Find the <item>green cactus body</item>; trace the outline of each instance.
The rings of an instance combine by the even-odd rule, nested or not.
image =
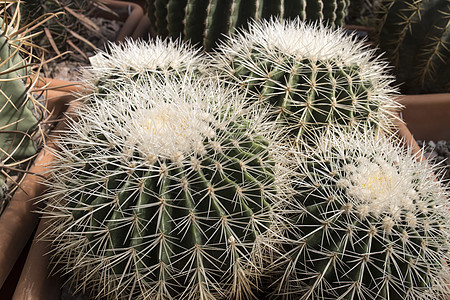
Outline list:
[[[336,18],[335,23],[340,26],[343,26],[345,23],[345,19],[347,16],[349,12],[350,0],[337,0],[336,3],[336,11],[335,9]]]
[[[0,51],[1,64],[0,65],[1,78],[0,87],[1,92],[0,99],[0,157],[3,163],[24,159],[36,153],[36,149],[30,135],[36,128],[38,122],[33,113],[33,108],[29,99],[28,88],[24,83],[27,77],[27,70],[24,61],[20,55],[20,48],[8,37],[11,33],[8,26],[1,22]]]
[[[306,15],[312,20],[321,20],[325,17],[323,12],[325,5],[324,6],[325,3],[320,0],[314,1],[316,0],[307,0],[306,3]],[[330,1],[329,5],[331,5],[335,2],[334,1]],[[334,13],[333,9],[330,13]]]
[[[147,10],[153,12],[155,12],[156,11],[155,0],[146,0],[145,2]],[[147,14],[151,24],[152,28],[156,28],[156,17],[154,13],[149,13]]]
[[[169,0],[155,0],[155,14],[157,34],[161,36],[168,36],[169,31],[168,28],[168,20],[167,16],[168,14],[168,10]]]
[[[167,13],[168,27],[168,35],[173,37],[176,38],[176,35],[181,33],[184,29],[184,25],[183,23],[185,19],[185,15],[186,11],[185,10],[187,2],[187,0],[183,1],[173,2],[168,3]]]
[[[292,19],[297,17],[301,19],[301,20],[305,20],[306,18],[306,0],[285,0],[284,3],[284,16],[287,20],[287,18]]]
[[[229,0],[225,1],[213,0],[166,0],[162,1],[147,1],[148,13],[151,22],[158,34],[164,37],[169,36],[175,38],[181,37],[186,40],[190,40],[194,45],[201,45],[208,51],[216,47],[218,41],[225,35],[230,35],[238,29],[247,27],[247,22],[252,19],[256,20],[277,17],[284,19],[299,17],[303,20],[323,20],[331,26],[342,26],[347,12],[348,0],[286,0],[282,1],[276,0]]]
[[[261,120],[261,112],[256,110],[247,117],[242,108],[242,97],[231,90],[225,91],[219,82],[188,76],[168,76],[164,82],[153,76],[148,77],[145,85],[124,86],[122,91],[112,94],[101,101],[93,101],[80,112],[79,120],[61,142],[62,149],[55,167],[54,182],[48,195],[54,227],[49,237],[53,240],[55,262],[64,262],[66,272],[70,274],[80,290],[89,290],[93,296],[113,299],[222,299],[251,297],[250,277],[246,272],[258,239],[271,223],[271,206],[277,197],[277,168],[272,153],[276,148],[271,136],[264,131],[265,125],[252,120]]]
[[[0,21],[0,129],[0,162],[2,166],[0,168],[0,215],[6,204],[6,199],[8,195],[8,187],[5,181],[8,175],[3,169],[24,162],[29,158],[36,154],[36,148],[32,136],[38,128],[38,121],[33,112],[33,105],[30,98],[29,89],[25,82],[29,75],[25,60],[20,56],[23,50],[21,42],[26,39],[17,32],[18,25],[13,22],[7,12],[8,6],[2,6],[0,13],[3,17]],[[8,17],[8,21],[3,20]]]
[[[32,105],[29,100],[28,89],[24,82],[27,76],[26,68],[17,48],[13,48],[10,44],[8,37],[3,34],[0,37],[0,55],[2,63],[0,66],[0,88],[1,92],[0,99],[0,157],[3,163],[26,158],[36,153],[36,149],[30,135],[35,129],[38,122],[32,111]]]
[[[378,32],[375,38],[380,48],[394,67],[394,71],[403,93],[417,93],[450,92],[450,87],[449,71],[450,67],[450,3],[446,0],[433,1],[429,0],[413,1],[393,0],[382,2],[382,8],[378,18]]]
[[[287,253],[287,263],[280,272],[285,272],[277,291],[284,295],[294,294],[293,299],[446,299],[450,296],[445,281],[449,273],[447,262],[449,258],[449,229],[448,194],[439,181],[433,181],[433,170],[423,162],[418,162],[410,152],[406,153],[396,141],[388,141],[382,138],[374,138],[370,132],[339,133],[333,132],[334,136],[330,135],[317,139],[316,147],[306,147],[299,157],[299,177],[295,204],[289,204],[286,210],[292,213],[286,235],[294,242],[285,244],[283,253]],[[389,142],[395,142],[398,146],[392,146]]]
[[[366,122],[379,125],[383,127],[389,125],[398,106],[390,97],[396,92],[389,85],[392,81],[384,67],[384,63],[373,60],[373,52],[337,31],[311,25],[306,25],[298,20],[289,22],[258,22],[250,25],[250,30],[233,36],[221,46],[214,57],[216,66],[226,81],[235,83],[244,89],[248,89],[261,101],[273,107],[276,118],[284,123],[292,132],[293,136],[299,138],[314,129],[336,125],[354,125],[360,122]]]

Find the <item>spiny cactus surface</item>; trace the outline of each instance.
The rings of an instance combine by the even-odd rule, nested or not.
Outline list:
[[[121,85],[131,82],[138,82],[143,78],[150,76],[158,77],[162,79],[168,76],[182,76],[186,73],[204,74],[209,62],[201,55],[199,50],[192,47],[187,42],[175,41],[158,37],[150,42],[129,40],[119,45],[110,43],[107,51],[100,51],[94,56],[90,58],[91,66],[86,80],[89,85],[100,94],[105,93],[110,93],[113,88],[120,89]]]
[[[334,31],[319,25],[308,25],[297,19],[293,21],[263,21],[251,23],[248,30],[234,35],[219,47],[218,52],[214,54],[215,65],[226,81],[234,83],[253,93],[258,100],[273,107],[276,118],[292,131],[293,136],[300,138],[306,132],[334,125],[351,126],[361,122],[373,124],[381,128],[390,126],[394,117],[394,112],[400,107],[392,98],[396,91],[390,85],[394,79],[387,74],[385,63],[376,59],[374,52],[341,31]]]
[[[417,162],[417,156],[411,155],[411,150],[405,150],[397,140],[376,137],[369,131],[335,132],[316,139],[316,147],[306,145],[298,155],[298,175],[296,201],[289,203],[285,209],[291,215],[284,236],[291,240],[284,243],[283,253],[288,253],[280,260],[286,264],[273,264],[281,268],[276,294],[283,298],[300,299],[448,299],[449,260],[450,216],[448,208],[449,191],[436,177],[426,161]]]
[[[378,27],[375,40],[393,66],[395,75],[403,93],[408,94],[450,92],[450,2],[446,0],[384,0],[377,19]]]
[[[262,110],[244,110],[243,97],[234,91],[225,89],[218,81],[202,79],[190,74],[183,76],[169,76],[164,81],[149,75],[146,81],[126,86],[104,98],[93,101],[80,110],[78,119],[60,142],[61,150],[53,168],[54,174],[47,197],[52,226],[47,235],[54,245],[53,261],[64,266],[63,271],[70,275],[78,290],[89,291],[91,296],[109,299],[230,299],[251,298],[254,283],[248,274],[254,251],[258,250],[258,237],[266,231],[272,220],[271,204],[278,200],[277,190],[282,188],[283,182],[278,179],[283,170],[275,158],[282,151],[275,141],[279,138],[275,127],[266,122]]]
[[[27,43],[26,37],[20,34],[20,28],[18,22],[17,5],[14,10],[12,6],[18,3],[9,4],[5,3],[0,6],[0,14],[2,18],[0,21],[0,164],[0,184],[2,191],[6,191],[6,185],[4,181],[7,175],[4,169],[18,164],[25,161],[36,153],[36,148],[32,136],[36,131],[38,127],[38,120],[34,114],[34,109],[28,85],[25,82],[29,75],[28,64],[30,59],[24,60],[21,55],[27,52],[22,48],[24,43]],[[4,197],[6,193],[0,192]],[[4,198],[0,197],[0,203]]]
[[[147,0],[148,14],[152,25],[160,36],[167,36],[189,40],[194,44],[202,45],[208,51],[214,48],[217,42],[224,35],[230,35],[238,29],[246,27],[249,20],[268,19],[272,17],[277,17],[284,19],[299,17],[303,21],[322,21],[331,25],[342,26],[347,12],[348,0],[281,0],[225,1],[213,0],[209,1],[201,0],[188,1],[184,0]]]
[[[29,101],[28,87],[23,83],[27,76],[26,63],[21,57],[19,45],[10,44],[13,43],[5,32],[7,25],[1,22],[0,47],[0,55],[2,63],[0,66],[0,88],[1,92],[0,99],[0,144],[1,152],[0,156],[3,162],[13,159],[21,159],[33,155],[36,151],[35,147],[28,133],[35,128],[38,122],[32,111],[32,105]]]

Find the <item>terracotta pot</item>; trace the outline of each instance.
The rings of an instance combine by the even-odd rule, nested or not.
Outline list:
[[[133,2],[113,0],[101,0],[101,4],[102,3],[112,11],[109,13],[105,11],[99,11],[98,16],[100,16],[109,19],[116,19],[120,20],[125,21],[121,29],[118,33],[116,37],[116,42],[123,42],[127,37],[131,37],[139,23],[144,14],[144,11],[141,5]]]
[[[427,159],[424,157],[422,149],[418,146],[417,142],[412,134],[409,129],[404,122],[398,121],[396,125],[397,127],[399,136],[403,139],[408,146],[412,148],[413,154],[419,155],[418,156],[418,160],[422,161]]]
[[[154,38],[157,36],[155,29],[152,27],[149,17],[148,19],[148,14],[145,14],[140,20],[134,31],[132,35],[132,39],[136,39],[141,38],[143,39]]]
[[[39,221],[39,214],[35,213],[41,206],[30,200],[38,196],[45,190],[45,186],[41,183],[42,179],[42,173],[48,170],[48,164],[54,158],[50,150],[53,146],[54,138],[47,139],[47,146],[38,154],[29,170],[30,174],[26,174],[19,189],[15,193],[6,209],[0,217],[0,288],[4,284],[30,238],[34,232]],[[70,83],[66,82],[60,91],[56,88],[45,92],[48,108],[51,113],[49,117],[46,121],[55,121],[62,113],[67,108],[67,104],[75,98],[68,91]],[[54,128],[58,130],[63,128],[64,124],[62,121]]]
[[[401,115],[412,134],[416,140],[435,140],[450,140],[450,93],[446,93],[444,94],[406,95],[399,97],[398,101],[406,107],[402,112]]]
[[[30,300],[38,300],[42,299],[49,300],[59,300],[61,297],[61,290],[64,280],[58,275],[49,275],[49,259],[48,254],[51,248],[49,243],[40,240],[40,237],[47,227],[45,219],[41,219],[29,250],[19,278],[12,297],[11,300],[21,300],[25,299]]]

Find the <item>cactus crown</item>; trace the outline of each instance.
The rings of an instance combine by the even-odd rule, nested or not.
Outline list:
[[[201,55],[199,50],[192,47],[187,43],[158,38],[149,42],[128,40],[120,45],[110,44],[108,51],[99,51],[98,54],[91,58],[91,66],[86,74],[85,80],[98,95],[110,93],[114,89],[120,90],[122,85],[132,82],[139,82],[149,76],[159,77],[162,81],[166,76],[179,76],[183,77],[185,73],[204,74],[208,66],[208,61]]]
[[[206,68],[207,62],[201,55],[199,50],[192,47],[188,43],[166,39],[162,39],[158,37],[150,42],[139,40],[128,40],[120,45],[109,43],[107,51],[99,51],[98,54],[90,58],[91,65],[90,72],[94,80],[106,76],[113,74],[115,76],[123,75],[123,77],[133,78],[137,75],[150,72],[157,74],[167,75],[169,73],[195,72]]]
[[[321,25],[303,23],[298,19],[291,21],[280,21],[276,20],[255,22],[249,25],[249,30],[235,34],[219,47],[219,51],[214,57],[216,67],[227,81],[233,82],[255,94],[257,99],[273,107],[275,116],[291,129],[293,136],[299,137],[314,130],[335,125],[353,126],[360,122],[371,123],[385,129],[391,127],[396,111],[400,106],[393,99],[396,90],[389,85],[394,80],[386,71],[386,64],[375,59],[374,50],[370,50],[361,42],[356,42],[352,36],[347,36],[340,30],[334,31]]]
[[[436,178],[431,167],[424,161],[419,162],[410,150],[404,150],[397,140],[389,140],[384,137],[376,137],[368,130],[357,131],[352,133],[334,130],[316,140],[317,147],[303,145],[303,151],[298,153],[297,200],[288,204],[286,210],[290,216],[285,236],[292,240],[283,247],[288,259],[282,272],[287,271],[278,288],[278,293],[285,295],[293,293],[304,299],[426,299],[450,295],[445,282],[449,273],[448,267],[450,227],[447,205],[448,191]]]
[[[282,155],[282,147],[276,142],[279,134],[260,109],[245,108],[244,97],[232,89],[226,89],[217,80],[201,78],[191,73],[168,76],[163,80],[151,74],[143,75],[139,82],[124,84],[122,89],[87,103],[79,112],[79,119],[60,143],[62,149],[55,164],[51,190],[47,195],[53,225],[47,236],[54,242],[54,260],[65,264],[65,272],[69,273],[79,289],[86,289],[95,296],[110,299],[215,299],[252,296],[252,282],[248,273],[251,266],[253,250],[258,250],[258,237],[267,230],[272,220],[271,204],[278,200],[277,192],[285,183],[279,180],[279,173],[285,172],[275,158]]]

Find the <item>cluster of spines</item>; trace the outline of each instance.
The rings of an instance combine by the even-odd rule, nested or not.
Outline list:
[[[293,136],[298,138],[317,129],[336,125],[353,126],[362,122],[373,124],[385,129],[391,127],[395,112],[400,107],[391,97],[397,92],[390,85],[394,79],[387,73],[385,64],[374,59],[374,52],[341,32],[325,28],[319,25],[307,25],[297,19],[293,21],[263,21],[250,23],[249,30],[232,36],[222,44],[214,57],[216,66],[226,81],[234,83],[253,93],[256,99],[273,107],[276,118],[292,131]]]
[[[375,40],[382,51],[394,67],[394,71],[403,93],[419,93],[448,92],[450,88],[450,25],[450,3],[445,0],[436,1],[424,0],[418,1],[400,0],[383,1],[377,20],[378,26]]]
[[[281,168],[273,157],[278,150],[275,140],[277,133],[264,119],[261,110],[245,110],[242,96],[232,90],[226,90],[215,80],[199,80],[189,73],[184,78],[169,75],[163,83],[157,77],[149,76],[145,85],[138,84],[108,97],[92,101],[78,113],[80,121],[72,124],[70,132],[60,143],[62,149],[55,165],[52,187],[47,196],[54,225],[48,234],[54,245],[54,261],[63,263],[80,290],[90,290],[92,295],[116,299],[132,297],[138,299],[176,298],[181,299],[218,299],[234,297],[251,297],[254,284],[249,276],[256,239],[269,228],[272,219],[271,204],[277,201],[277,191],[282,183],[276,178]],[[189,131],[199,130],[177,122],[183,116],[178,109],[186,104],[196,112],[185,122],[208,125],[205,131],[197,135]],[[177,149],[165,149],[157,145],[165,141],[158,136],[175,140],[184,139],[192,145]],[[161,118],[140,122],[140,108],[161,114]],[[171,107],[177,111],[170,115]],[[197,140],[186,139],[193,135]]]
[[[420,173],[421,165],[415,165],[384,144],[373,141],[371,132],[327,136],[316,143],[319,149],[305,143],[306,154],[285,155],[273,150],[273,141],[282,138],[272,124],[252,120],[266,114],[258,111],[264,106],[225,102],[230,96],[213,83],[208,87],[198,75],[198,67],[177,70],[178,65],[137,68],[121,58],[130,54],[117,49],[116,54],[100,56],[93,74],[117,73],[115,78],[128,79],[122,86],[105,85],[103,94],[80,112],[82,118],[70,128],[74,136],[64,139],[52,190],[48,195],[55,224],[49,235],[54,241],[55,261],[63,263],[80,290],[88,289],[95,297],[151,299],[165,298],[202,299],[253,297],[254,281],[246,276],[275,274],[275,296],[332,299],[337,297],[359,299],[383,297],[414,299],[445,294],[441,273],[448,273],[438,256],[448,257],[448,216],[442,212],[442,200],[449,195],[432,184],[430,173]],[[388,87],[391,80],[383,71],[384,65],[371,64],[373,56],[343,36],[331,43],[331,51],[322,46],[337,37],[328,30],[301,53],[291,48],[297,41],[294,29],[283,40],[284,44],[269,43],[267,47],[274,60],[265,60],[261,68],[246,61],[262,54],[258,49],[245,50],[239,57],[241,65],[228,74],[245,77],[238,85],[248,84],[250,91],[284,109],[290,106],[279,103],[289,96],[290,89],[283,86],[302,74],[290,76],[294,68],[307,69],[304,86],[314,77],[319,84],[309,85],[310,98],[320,104],[309,125],[319,122],[333,128],[333,122],[347,126],[362,120],[386,126],[397,106],[390,98],[394,91]],[[351,167],[352,162],[362,165],[364,170],[389,170],[406,176],[411,169],[420,174],[411,184],[414,192],[405,192],[406,196],[414,197],[415,189],[423,189],[428,202],[414,203],[417,214],[396,212],[383,204],[372,206],[357,202],[371,200],[373,187],[384,189],[391,181],[382,173],[357,181],[367,173]],[[344,83],[351,87],[338,90],[346,95],[335,118],[324,110],[333,106],[333,96],[324,96],[322,86],[339,86]],[[247,46],[255,44],[256,38],[246,42],[239,40],[227,55],[233,56]],[[268,250],[285,254],[264,270],[258,269],[266,264]],[[355,106],[351,94],[360,92],[360,99],[367,98],[358,112],[348,112]],[[294,176],[281,172],[278,164],[284,159],[285,164],[298,169]],[[272,34],[270,25],[261,25],[261,36]],[[418,243],[417,236],[408,236],[410,228],[425,235]],[[286,58],[281,59],[276,52],[281,47],[289,50]],[[201,95],[206,102],[182,102]],[[377,248],[373,253],[362,252],[375,243]],[[255,73],[267,86],[255,84]],[[315,30],[304,32],[308,38],[318,34]],[[397,205],[412,205],[407,201],[392,201]],[[298,158],[298,164],[285,162],[293,157]],[[192,117],[190,125],[184,121],[183,115]],[[287,120],[301,125],[303,118]],[[406,245],[403,258],[396,254]],[[371,119],[380,107],[383,114]],[[352,243],[350,248],[341,247],[345,241]],[[382,267],[388,260],[395,268]]]
[[[272,17],[278,17],[284,19],[300,18],[304,21],[322,21],[334,25],[342,26],[347,12],[348,0],[315,0],[311,1],[297,0],[286,0],[282,1],[274,0],[240,1],[220,1],[216,0],[206,1],[194,1],[172,0],[159,1],[151,0],[147,2],[150,21],[160,36],[167,36],[189,40],[194,44],[202,45],[208,51],[214,48],[218,40],[224,35],[230,35],[238,29],[246,27],[249,20],[268,19]]]
[[[125,43],[119,45],[110,43],[107,51],[100,51],[94,56],[90,58],[91,65],[86,73],[85,80],[88,85],[99,94],[110,93],[114,89],[120,90],[122,85],[135,82],[139,82],[149,76],[158,77],[162,80],[168,76],[178,76],[183,77],[185,73],[205,74],[208,67],[208,62],[198,49],[190,46],[189,42],[183,42],[178,40],[164,39],[158,37],[149,42],[141,40],[129,40]]]
[[[347,132],[333,130],[331,134],[318,137],[314,146],[302,145],[302,151],[298,153],[298,173],[295,177],[295,200],[282,206],[286,219],[279,259],[271,263],[268,273],[273,272],[273,292],[277,297],[289,299],[427,299],[448,297],[448,270],[450,227],[447,205],[448,191],[436,178],[431,167],[403,147],[404,145],[394,138],[375,137],[373,132],[364,130]]]

